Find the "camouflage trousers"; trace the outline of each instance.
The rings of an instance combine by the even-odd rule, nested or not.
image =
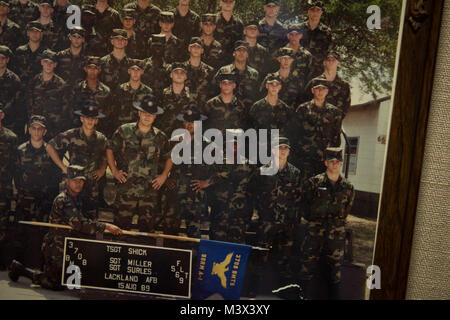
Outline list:
[[[160,210],[159,201],[159,193],[153,191],[144,197],[140,197],[132,195],[117,193],[114,205],[116,211],[115,215],[114,224],[123,229],[128,230],[135,230],[143,232],[153,232],[162,228],[163,217]]]
[[[53,237],[48,232],[44,237],[42,247],[42,251],[44,262],[44,271],[41,275],[40,273],[36,283],[39,284],[44,288],[55,290],[60,290],[64,288],[61,285],[62,270],[63,264],[64,242],[64,238],[57,236]]]
[[[188,236],[189,237],[209,239],[210,223],[207,203],[206,192],[202,190],[196,193],[192,192],[185,192],[183,186],[178,188],[177,199],[177,210],[181,220],[180,227],[180,233]],[[189,185],[184,187],[189,188]]]
[[[345,226],[326,226],[321,222],[307,222],[307,231],[303,242],[301,255],[302,259],[301,264],[301,280],[310,280],[316,277],[322,276],[331,284],[336,284],[340,283],[341,277],[341,266],[344,259],[345,235]],[[326,274],[323,274],[323,268],[321,263],[325,262],[326,270]]]

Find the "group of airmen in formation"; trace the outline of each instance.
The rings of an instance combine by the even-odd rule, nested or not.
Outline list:
[[[64,0],[33,2],[29,0],[0,0],[0,250],[3,269],[11,263],[10,276],[14,281],[22,274],[45,288],[61,289],[62,249],[67,230],[57,229],[46,230],[16,225],[19,220],[40,221],[70,225],[75,231],[92,235],[106,231],[118,236],[124,230],[155,232],[247,244],[271,249],[268,255],[251,256],[247,274],[262,275],[264,265],[271,264],[278,275],[278,287],[298,282],[307,296],[312,278],[320,274],[323,259],[328,267],[329,298],[337,298],[344,249],[345,221],[354,200],[353,186],[340,175],[343,158],[340,137],[342,121],[350,105],[350,86],[336,74],[341,56],[333,50],[332,31],[320,21],[324,8],[322,1],[311,1],[305,21],[285,27],[277,18],[279,1],[265,1],[263,20],[243,22],[233,12],[235,0],[219,0],[220,11],[199,16],[189,8],[189,0],[180,0],[177,8],[163,12],[148,0],[140,0],[126,4],[119,13],[104,0],[82,7],[82,25],[69,30],[66,25],[68,1]],[[213,127],[221,131],[241,129],[279,129],[280,139],[269,148],[279,169],[275,175],[261,175],[261,169],[274,164],[251,163],[247,160],[232,165],[185,163],[175,165],[171,158],[171,149],[184,138],[194,149],[199,142],[203,151],[212,142],[204,137],[201,142],[192,139],[200,123],[203,131]],[[108,207],[104,194],[107,166],[115,179],[114,223],[98,221],[98,208]],[[233,160],[246,155],[237,152],[236,138],[223,142],[234,146]],[[183,127],[190,135],[172,138],[172,131]],[[36,269],[43,267],[43,273],[27,269],[20,262]],[[41,249],[44,255],[37,257],[33,254]]]

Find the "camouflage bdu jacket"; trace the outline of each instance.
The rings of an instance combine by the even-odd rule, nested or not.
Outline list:
[[[342,117],[342,112],[334,106],[327,103],[322,107],[315,106],[313,100],[300,105],[297,109],[292,119],[288,124],[288,134],[291,140],[294,144],[292,160],[300,170],[304,173],[306,178],[316,175],[321,172],[325,171],[323,162],[324,158],[324,152],[327,147],[339,146]]]
[[[271,26],[263,19],[259,21],[259,27],[258,25],[259,32],[258,41],[263,47],[267,48],[270,54],[274,54],[277,50],[286,44],[287,40],[286,36],[287,30],[280,21],[277,20],[273,26]]]
[[[39,22],[39,20],[35,20],[34,22],[40,24],[42,29],[43,35],[41,42],[41,46],[45,48],[46,49],[50,49],[54,51],[58,51],[62,49],[64,49],[60,47],[60,43],[62,40],[62,38],[58,31],[57,27],[53,21],[48,24],[44,25]]]
[[[28,117],[34,114],[46,116],[47,122],[47,133],[46,137],[50,139],[60,132],[64,131],[71,127],[72,121],[72,115],[68,105],[69,92],[69,88],[64,80],[55,74],[53,76],[50,81],[44,82],[42,73],[39,74],[30,82],[28,90],[26,93],[26,104]]]
[[[312,74],[313,62],[314,58],[311,53],[304,48],[300,46],[298,52],[294,56],[294,61],[292,65],[291,69],[294,74],[296,73],[300,81],[299,86],[303,91],[308,83],[312,78]]]
[[[62,267],[64,247],[64,241],[65,237],[80,237],[80,232],[84,238],[88,235],[94,236],[97,233],[103,233],[105,229],[105,223],[97,222],[83,211],[83,204],[80,197],[75,198],[71,196],[67,190],[65,190],[57,196],[54,200],[49,219],[49,223],[67,225],[71,226],[73,230],[60,229],[52,228],[44,237],[42,245],[42,250],[44,257],[44,276],[42,280],[44,287],[50,287],[59,286],[61,282]]]
[[[19,25],[7,18],[5,24],[3,25],[2,26],[0,22],[0,45],[4,45],[10,48],[12,51],[22,44],[18,41],[20,40],[24,40],[20,38],[20,34],[21,34]]]
[[[134,9],[135,11],[136,23],[134,27],[138,38],[148,40],[152,34],[156,34],[160,32],[160,28],[158,22],[160,12],[161,12],[160,8],[152,4],[150,4],[147,8],[143,9],[138,6],[137,1],[125,4],[124,9]]]
[[[109,45],[109,36],[104,36],[97,32],[94,27],[87,30],[85,39],[86,55],[89,56],[93,56],[102,57],[107,54],[110,50]]]
[[[171,32],[182,41],[184,45],[185,51],[189,43],[191,38],[194,37],[200,36],[200,16],[195,12],[189,9],[188,13],[183,17],[181,15],[178,10],[178,7],[168,11],[175,13],[174,14],[174,26]]]
[[[83,69],[83,66],[85,55],[84,51],[80,52],[79,56],[75,56],[71,53],[70,48],[68,48],[57,53],[56,58],[58,64],[54,72],[67,82],[67,84],[71,86],[75,85],[81,81],[85,78],[85,73]]]
[[[118,28],[122,28],[122,25],[118,11],[112,8],[113,7],[109,7],[102,13],[95,9],[96,16],[95,29],[97,33],[101,35],[103,39],[109,40],[111,33],[112,35],[112,30]]]
[[[295,238],[294,230],[298,223],[301,198],[301,194],[302,176],[300,171],[290,163],[287,163],[286,167],[280,170],[274,175],[261,175],[260,169],[252,176],[249,187],[249,195],[253,200],[253,206],[258,216],[258,220],[257,241],[259,246],[269,247],[276,243],[277,244],[286,245],[293,242]],[[268,168],[269,164],[264,166]]]
[[[345,81],[337,75],[334,81],[329,82],[328,85],[329,92],[328,93],[326,99],[327,102],[335,106],[341,110],[344,118],[348,110],[351,105],[351,100],[350,87],[349,83]]]
[[[236,87],[234,91],[235,96],[244,104],[247,109],[249,109],[253,103],[257,101],[260,94],[258,88],[259,82],[259,72],[252,68],[247,65],[245,70],[241,71],[236,68],[234,64],[231,64],[221,67],[214,77],[213,83],[218,89],[219,85],[215,80],[223,73],[227,74],[232,73],[236,75]]]
[[[234,15],[233,15],[228,23],[222,16],[221,12],[218,12],[216,18],[216,28],[214,32],[214,38],[222,45],[222,49],[224,53],[223,57],[225,60],[223,64],[230,63],[232,60],[233,47],[235,42],[242,39],[244,29],[242,20]]]
[[[214,40],[208,47],[205,43],[203,39],[202,40],[202,41],[204,52],[201,57],[201,61],[210,66],[215,70],[216,70],[223,65],[223,54],[222,45],[216,40]]]
[[[312,31],[307,20],[301,26],[304,30],[303,36],[300,42],[301,46],[310,52],[314,56],[313,63],[313,67],[311,71],[311,78],[319,76],[323,71],[323,61],[326,57],[331,48],[332,44],[332,34],[331,29],[322,23],[315,29]]]
[[[270,65],[272,58],[269,53],[267,49],[261,45],[257,43],[254,47],[248,47],[248,57],[247,64],[252,68],[258,71],[260,79],[259,80],[266,76],[270,69]]]
[[[46,151],[46,143],[41,148],[35,149],[29,140],[19,146],[17,158],[15,162],[14,181],[19,195],[28,197],[41,198],[48,198],[51,194],[56,195],[58,188],[58,169]]]
[[[17,114],[16,105],[15,105],[18,100],[21,88],[21,82],[19,78],[15,73],[8,69],[7,68],[3,75],[0,76],[0,102],[3,106],[3,110],[5,111],[6,119],[8,124],[15,120]]]
[[[142,77],[141,81],[152,89],[154,94],[158,99],[162,99],[164,89],[168,87],[171,83],[170,78],[170,65],[166,64],[162,59],[155,59],[155,56],[150,58],[146,59],[145,64],[144,74]]]
[[[126,51],[127,56],[134,59],[144,59],[148,57],[148,48],[147,41],[138,38],[136,33],[134,32],[130,38],[128,38],[128,43],[125,49]]]
[[[62,158],[67,151],[69,155],[68,159],[71,165],[78,165],[84,167],[87,180],[93,180],[92,173],[100,168],[106,159],[106,147],[107,139],[101,132],[95,131],[93,135],[89,137],[86,136],[82,128],[74,128],[60,133],[48,142],[58,153],[58,155]]]
[[[24,87],[27,87],[28,83],[38,74],[41,72],[42,68],[40,61],[41,59],[41,54],[45,49],[41,44],[36,51],[33,52],[30,48],[28,43],[17,48],[14,55],[11,59],[12,64],[11,68],[19,77]]]
[[[280,135],[284,136],[288,120],[293,116],[294,110],[293,108],[287,105],[279,98],[275,106],[270,105],[266,98],[263,98],[255,103],[250,109],[248,113],[248,117],[249,127],[257,130],[260,129],[280,129]]]
[[[12,183],[13,172],[14,172],[13,166],[15,162],[17,149],[18,140],[16,135],[10,130],[4,127],[0,128],[0,200],[7,198],[11,198],[13,190]]]
[[[155,127],[145,134],[140,131],[136,123],[129,123],[121,126],[117,129],[107,144],[107,148],[113,152],[117,165],[118,170],[122,170],[128,174],[126,183],[117,185],[117,191],[121,194],[136,197],[152,197],[154,192],[151,181],[162,172],[163,166],[166,160],[170,158],[171,152],[168,139],[164,132]]]
[[[183,128],[183,123],[175,117],[182,113],[187,106],[194,101],[189,88],[185,86],[180,94],[175,94],[172,85],[164,90],[163,97],[164,104],[163,105],[164,113],[155,119],[155,126],[163,131],[168,137],[170,139],[174,130],[179,128]]]
[[[39,11],[38,6],[35,2],[29,1],[24,5],[21,4],[19,0],[13,0],[9,1],[10,7],[10,12],[8,15],[9,18],[21,27],[21,29],[25,31],[24,34],[26,40],[26,26],[28,22],[33,21],[39,18]]]
[[[309,226],[308,232],[323,235],[325,232],[330,233],[335,228],[339,228],[344,227],[346,218],[350,212],[354,199],[355,195],[354,186],[341,176],[335,184],[331,183],[325,172],[308,179],[304,182],[303,189],[303,194],[302,207],[303,217],[307,222]]]
[[[133,106],[133,102],[140,101],[142,97],[148,94],[152,94],[152,89],[142,83],[140,84],[139,88],[135,90],[131,86],[130,82],[127,82],[120,85],[118,89],[113,94],[111,111],[109,113],[110,115],[109,120],[114,122],[113,131],[122,125],[127,123],[134,122],[138,121],[138,112]]]
[[[280,77],[282,86],[279,92],[279,99],[286,103],[288,106],[292,107],[294,112],[298,105],[307,100],[303,100],[304,92],[304,88],[299,85],[303,82],[299,77],[299,75],[296,70],[292,70],[287,78],[282,78],[279,71],[272,74],[267,75],[261,84],[261,88],[260,89],[262,93],[268,92],[265,86],[267,78],[271,75]]]
[[[132,63],[132,59],[126,56],[120,61],[115,58],[112,53],[111,53],[101,58],[102,68],[100,75],[100,80],[113,91],[117,89],[119,85],[128,81],[129,79],[128,69],[131,63]]]
[[[245,130],[247,127],[247,113],[245,108],[241,101],[235,96],[233,96],[232,101],[228,104],[224,103],[221,96],[218,95],[207,102],[202,113],[208,117],[203,126],[204,126],[203,130],[214,128],[220,130],[224,133],[226,129],[236,129],[241,128]]]
[[[165,62],[169,64],[176,62],[182,62],[186,60],[187,56],[187,51],[182,40],[173,35],[166,42],[165,46],[164,57]]]
[[[183,63],[187,74],[187,78],[185,82],[185,86],[191,90],[191,94],[196,101],[198,105],[203,105],[208,100],[211,95],[211,82],[214,75],[214,69],[210,66],[202,62],[201,62],[199,67],[193,67],[188,60]]]

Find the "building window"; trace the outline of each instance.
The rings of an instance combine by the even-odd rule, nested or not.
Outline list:
[[[356,175],[357,165],[357,158],[359,141],[359,137],[348,137],[347,144],[348,142],[348,152],[347,149],[347,145],[345,151],[346,153],[344,159],[343,168],[343,172],[345,173],[347,166],[347,160],[348,162],[348,174]]]

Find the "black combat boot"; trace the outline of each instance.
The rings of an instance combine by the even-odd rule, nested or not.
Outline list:
[[[25,267],[19,262],[15,260],[14,259],[9,267],[9,270],[8,275],[12,282],[17,282],[20,276],[23,276],[31,280],[32,280],[33,284],[38,284],[39,277],[42,273],[39,271],[35,271]]]

